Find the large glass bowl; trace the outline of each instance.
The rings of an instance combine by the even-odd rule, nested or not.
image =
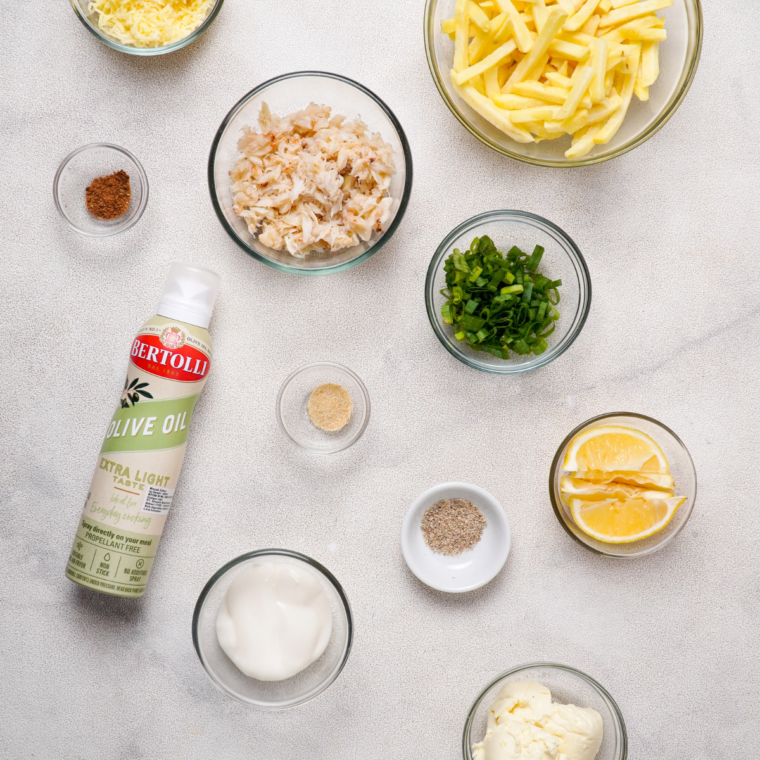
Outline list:
[[[463,760],[473,760],[472,749],[473,744],[481,741],[485,737],[489,709],[501,689],[507,683],[517,681],[532,681],[540,683],[550,690],[554,702],[592,708],[599,712],[603,721],[604,738],[595,760],[626,760],[628,755],[626,726],[619,708],[610,694],[594,679],[577,669],[556,663],[538,662],[518,666],[502,674],[489,683],[477,697],[467,716],[463,736]]]
[[[124,53],[141,56],[152,56],[165,54],[181,49],[196,40],[200,35],[204,33],[213,22],[222,7],[224,0],[216,0],[203,22],[188,36],[171,44],[158,47],[141,47],[123,44],[100,29],[97,22],[98,14],[89,10],[89,0],[69,0],[77,16],[85,27],[97,38],[109,47]]]
[[[591,284],[588,269],[581,253],[571,238],[553,223],[541,217],[523,211],[503,210],[484,213],[462,223],[446,237],[435,252],[428,269],[425,290],[427,312],[434,331],[445,348],[460,361],[473,368],[497,374],[515,374],[545,366],[567,350],[582,330],[589,312],[591,300]],[[530,255],[537,244],[546,248],[537,271],[553,279],[562,279],[558,309],[560,316],[553,333],[548,339],[549,346],[543,354],[522,356],[512,353],[509,360],[499,359],[487,353],[475,351],[465,343],[457,340],[452,326],[442,323],[441,307],[447,300],[439,293],[445,286],[444,262],[454,248],[468,249],[474,237],[490,236],[498,249],[505,254],[514,244]]]
[[[302,704],[317,696],[334,682],[346,664],[351,648],[353,636],[352,614],[345,592],[335,577],[319,563],[303,554],[283,549],[265,549],[244,554],[229,562],[213,575],[202,591],[195,607],[192,624],[193,643],[202,664],[212,682],[221,692],[236,700],[263,710],[279,710]],[[222,601],[231,583],[240,572],[250,566],[264,563],[273,563],[294,566],[319,582],[328,599],[332,613],[332,634],[326,649],[320,658],[295,676],[282,681],[263,682],[247,676],[240,671],[227,656],[219,644],[216,632],[216,619]]]
[[[363,262],[380,250],[393,235],[401,222],[410,197],[412,182],[412,161],[410,149],[402,127],[387,105],[371,91],[360,84],[339,75],[323,72],[303,71],[288,74],[269,80],[253,89],[236,104],[224,119],[213,141],[209,157],[208,178],[212,202],[221,224],[233,240],[247,253],[259,261],[277,270],[300,275],[321,275],[339,272]],[[383,231],[373,235],[369,241],[332,253],[311,253],[301,260],[285,251],[276,251],[264,245],[250,233],[245,222],[234,213],[229,173],[238,157],[238,141],[245,126],[257,128],[259,112],[263,103],[267,103],[273,114],[284,116],[308,106],[311,102],[332,107],[332,113],[359,119],[393,148],[396,173],[391,181],[389,192],[392,200],[391,213]]]
[[[674,432],[661,423],[647,416],[628,412],[616,412],[597,416],[586,421],[570,432],[560,445],[553,460],[549,477],[549,490],[551,502],[556,516],[562,526],[571,537],[587,549],[604,556],[627,559],[641,557],[661,549],[673,540],[685,526],[694,508],[697,490],[697,480],[694,464],[686,447]],[[640,430],[655,440],[667,458],[675,484],[675,496],[687,496],[686,501],[679,507],[666,527],[654,535],[636,542],[616,544],[602,542],[588,535],[577,526],[568,507],[562,500],[560,494],[560,484],[562,473],[562,463],[569,443],[574,437],[587,429],[602,425],[619,425]]]
[[[650,87],[650,100],[642,103],[634,96],[624,123],[609,144],[596,146],[588,156],[573,160],[566,159],[563,154],[570,146],[570,137],[525,144],[517,143],[472,110],[454,91],[450,77],[453,60],[454,42],[441,31],[441,21],[454,16],[455,0],[426,0],[424,34],[427,61],[436,86],[447,106],[464,127],[483,143],[498,152],[529,164],[552,167],[569,167],[593,165],[621,155],[643,143],[660,129],[675,112],[687,93],[696,73],[702,45],[702,13],[700,0],[675,0],[674,5],[660,13],[665,17],[668,39],[660,45],[660,75],[656,83]]]

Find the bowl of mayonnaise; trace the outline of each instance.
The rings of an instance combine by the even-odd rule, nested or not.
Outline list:
[[[351,649],[353,630],[351,610],[344,590],[330,571],[306,555],[283,549],[265,549],[247,553],[232,560],[215,573],[201,592],[194,611],[192,627],[193,642],[200,661],[213,684],[229,697],[264,710],[278,710],[302,704],[314,698],[335,681],[345,665]]]

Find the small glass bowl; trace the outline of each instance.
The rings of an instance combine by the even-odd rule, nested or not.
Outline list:
[[[552,222],[527,212],[504,210],[484,213],[462,223],[451,232],[438,247],[429,265],[425,288],[427,313],[434,331],[445,348],[458,360],[475,369],[497,374],[511,374],[524,372],[544,366],[554,360],[569,348],[580,333],[588,316],[591,302],[591,281],[584,258],[571,238]],[[543,354],[522,356],[512,353],[509,360],[499,359],[484,352],[478,352],[456,339],[453,326],[442,323],[441,308],[446,299],[439,293],[445,286],[444,262],[454,248],[468,249],[474,237],[488,235],[500,251],[506,253],[514,244],[530,255],[537,244],[546,248],[537,271],[553,279],[563,279],[559,289],[560,301],[557,307],[560,317],[552,334],[548,339],[549,346]]]
[[[360,378],[348,368],[333,362],[315,362],[301,367],[287,377],[278,394],[276,405],[276,413],[279,426],[288,439],[297,446],[313,454],[333,454],[348,448],[360,438],[367,426],[370,415],[370,399],[366,388]],[[345,426],[337,431],[324,431],[312,423],[307,408],[312,393],[319,385],[333,383],[341,386],[350,394],[352,402],[351,416]]]
[[[467,716],[463,736],[463,760],[473,760],[472,745],[485,738],[489,709],[501,689],[507,683],[517,681],[532,681],[542,684],[551,691],[553,701],[564,704],[573,704],[579,707],[589,707],[595,709],[602,716],[604,736],[600,749],[594,760],[627,760],[627,734],[624,720],[619,708],[610,694],[591,677],[577,669],[561,664],[546,662],[536,662],[518,666],[507,671],[489,683],[478,695]]]
[[[441,31],[441,21],[454,16],[455,0],[427,0],[425,9],[424,36],[427,59],[434,82],[446,105],[462,125],[481,142],[496,151],[525,163],[542,166],[563,168],[592,165],[617,157],[639,146],[657,132],[675,112],[687,94],[696,73],[702,47],[703,27],[700,0],[675,0],[674,5],[661,13],[665,17],[668,40],[660,45],[660,77],[650,89],[650,100],[642,103],[634,96],[624,123],[609,144],[596,146],[588,156],[573,160],[565,158],[564,153],[570,146],[569,138],[522,144],[511,139],[470,108],[455,92],[450,77],[455,43]]]
[[[100,29],[98,25],[98,14],[89,10],[89,0],[69,0],[77,16],[85,27],[97,38],[106,45],[118,51],[129,54],[141,56],[154,56],[169,53],[183,48],[197,39],[200,35],[204,33],[213,22],[222,7],[224,0],[217,0],[202,23],[191,33],[186,37],[171,44],[157,47],[141,47],[123,44]]]
[[[405,213],[412,187],[412,156],[404,131],[393,113],[379,97],[359,83],[338,75],[324,72],[303,71],[288,74],[269,80],[253,89],[238,102],[224,119],[213,141],[209,157],[208,178],[212,203],[222,225],[234,242],[255,259],[280,271],[301,275],[320,275],[337,273],[365,261],[380,250],[393,236]],[[340,114],[349,118],[358,118],[392,147],[397,171],[390,183],[389,193],[393,202],[389,219],[383,231],[364,243],[332,253],[311,253],[301,260],[285,251],[277,251],[262,244],[250,232],[244,220],[234,213],[229,173],[238,157],[238,141],[245,126],[257,128],[259,112],[263,103],[267,103],[274,114],[283,116],[306,107],[311,102],[331,106],[333,114]]]
[[[283,549],[265,549],[247,553],[232,560],[214,574],[201,592],[195,608],[192,624],[193,643],[201,663],[212,682],[221,692],[234,699],[263,710],[279,710],[300,705],[316,697],[334,682],[346,664],[352,646],[353,632],[352,614],[346,594],[337,579],[321,564],[303,554]],[[284,681],[264,682],[247,676],[241,672],[227,656],[219,645],[216,632],[216,621],[219,608],[230,585],[236,576],[247,567],[266,563],[274,563],[294,566],[319,581],[330,604],[333,624],[331,638],[323,655],[303,671]]]
[[[66,222],[79,233],[94,237],[105,237],[125,231],[136,224],[142,216],[148,201],[149,190],[147,177],[143,168],[135,156],[123,148],[108,143],[94,143],[82,147],[69,154],[60,165],[55,175],[53,193],[56,207]],[[91,214],[86,205],[86,189],[95,178],[112,174],[122,169],[129,175],[131,191],[130,206],[121,217],[110,220],[99,219]]]
[[[560,445],[554,457],[549,477],[549,490],[551,502],[556,516],[562,526],[571,537],[586,548],[603,556],[627,559],[641,557],[661,549],[676,537],[686,525],[694,507],[697,491],[697,480],[694,464],[684,444],[673,431],[661,423],[647,416],[628,412],[616,412],[597,416],[586,421],[570,432]],[[620,425],[640,430],[653,438],[662,449],[669,463],[670,472],[675,482],[675,496],[687,496],[686,501],[678,508],[667,526],[662,530],[650,537],[639,541],[621,544],[604,543],[588,535],[576,525],[569,509],[562,500],[560,494],[560,484],[562,473],[562,464],[568,444],[575,436],[589,428],[602,425]]]

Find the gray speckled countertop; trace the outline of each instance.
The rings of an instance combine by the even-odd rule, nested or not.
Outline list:
[[[308,3],[229,0],[207,35],[185,50],[153,60],[116,54],[93,38],[62,0],[52,3],[5,3],[0,31],[0,176],[3,330],[1,426],[0,757],[4,760],[266,759],[313,760],[459,759],[464,716],[477,691],[498,672],[521,662],[546,659],[569,663],[593,675],[615,696],[626,719],[633,760],[730,760],[760,744],[758,513],[760,271],[757,262],[760,109],[751,64],[760,5],[733,0],[705,2],[706,43],[695,84],[679,111],[660,133],[632,153],[597,167],[572,171],[534,169],[496,155],[462,130],[436,93],[424,58],[421,3]],[[205,177],[208,148],[222,118],[243,93],[270,76],[305,68],[337,71],[363,82],[390,105],[407,131],[415,162],[415,185],[407,215],[391,244],[365,264],[333,278],[300,279],[279,274],[250,259],[229,240],[211,209]],[[104,597],[70,584],[63,571],[103,432],[121,389],[131,336],[155,307],[169,261],[178,258],[209,266],[223,277],[214,321],[215,365],[198,412],[181,481],[147,594],[139,601]],[[497,207],[530,209],[565,228],[586,256],[595,290],[590,318],[573,348],[549,367],[518,378],[493,377],[467,369],[442,349],[428,324],[423,297],[424,275],[434,248],[453,226],[475,213]],[[207,578],[231,557],[262,546],[283,546],[314,556],[336,573],[352,602],[356,625],[355,649],[339,681],[309,705],[279,714],[258,713],[215,691],[198,663],[190,638],[192,608]],[[551,458],[566,433],[589,416],[622,408],[654,416],[679,433],[695,459],[700,487],[696,509],[683,533],[662,552],[632,563],[597,558],[570,540],[554,518],[545,486]],[[400,522],[411,500],[435,483],[454,479],[476,482],[500,499],[512,524],[513,548],[503,573],[478,592],[456,597],[430,591],[406,569],[399,547]],[[51,183],[60,160],[74,148],[99,139],[126,146],[142,160],[152,185],[148,209],[136,228],[113,239],[88,240],[67,229],[52,204]],[[273,406],[280,383],[296,366],[323,358],[347,364],[364,379],[374,411],[364,439],[340,456],[319,459],[296,451],[277,429]]]

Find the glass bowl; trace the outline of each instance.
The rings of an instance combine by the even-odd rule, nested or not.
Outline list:
[[[661,549],[676,537],[687,523],[695,504],[697,489],[696,473],[692,459],[683,443],[674,432],[661,423],[647,416],[628,412],[616,412],[596,416],[583,423],[570,432],[560,445],[554,457],[549,477],[549,490],[551,502],[556,516],[562,526],[571,537],[586,548],[601,555],[617,558],[634,558],[644,556]],[[667,526],[662,530],[648,538],[625,544],[604,543],[588,535],[576,525],[569,510],[560,497],[561,465],[569,442],[578,434],[589,428],[602,425],[620,425],[640,430],[655,440],[662,449],[669,463],[671,473],[675,482],[675,494],[688,497],[686,501],[678,508]]]
[[[441,31],[441,22],[454,15],[455,0],[426,0],[424,23],[425,46],[428,63],[434,82],[446,105],[463,126],[484,144],[500,153],[529,164],[561,168],[592,165],[617,157],[640,145],[657,132],[675,112],[687,93],[695,75],[700,56],[703,32],[700,0],[675,0],[674,5],[662,12],[666,20],[668,40],[660,45],[660,77],[650,88],[650,100],[642,103],[634,96],[626,118],[619,131],[607,145],[596,146],[588,156],[573,160],[565,159],[564,152],[571,146],[569,136],[561,139],[522,144],[511,139],[471,109],[454,91],[450,78],[454,47],[453,41]]]
[[[434,331],[445,348],[460,361],[473,368],[497,374],[515,374],[542,367],[554,360],[569,348],[584,326],[591,304],[591,281],[584,258],[571,238],[552,222],[527,212],[504,210],[484,213],[462,223],[451,232],[438,247],[429,265],[425,288],[427,313]],[[543,354],[522,356],[512,353],[509,360],[499,359],[484,352],[478,352],[456,339],[453,326],[442,323],[441,308],[446,299],[439,293],[445,286],[444,262],[454,248],[468,249],[473,237],[490,236],[497,248],[505,254],[514,244],[530,255],[536,245],[542,245],[545,249],[538,271],[553,279],[562,279],[558,308],[560,315],[554,332],[548,339],[549,346]]]
[[[401,222],[409,200],[412,183],[412,161],[410,149],[402,127],[387,105],[367,88],[345,77],[325,72],[302,71],[288,74],[269,80],[253,89],[236,104],[224,119],[213,141],[209,157],[208,178],[212,203],[222,225],[231,238],[247,253],[259,261],[280,271],[301,275],[320,275],[336,273],[361,263],[381,249],[393,235]],[[311,102],[331,106],[333,114],[341,114],[349,118],[359,118],[374,132],[378,132],[393,149],[397,171],[391,181],[389,191],[392,202],[390,218],[382,232],[375,235],[367,242],[333,253],[313,253],[301,260],[284,251],[277,251],[262,244],[249,231],[245,222],[234,213],[229,174],[238,156],[237,144],[244,126],[257,127],[260,108],[266,102],[274,114],[283,116],[304,108]]]
[[[94,143],[79,148],[68,155],[59,166],[54,179],[54,202],[62,217],[74,230],[88,236],[103,237],[123,232],[136,224],[141,217],[147,204],[149,192],[147,177],[138,159],[126,149],[108,143]],[[131,191],[130,204],[125,214],[118,218],[109,220],[100,219],[91,214],[87,208],[85,197],[86,188],[95,178],[111,174],[122,169],[129,175]]]
[[[370,415],[370,399],[366,388],[360,378],[348,368],[333,362],[317,362],[305,365],[291,373],[284,382],[278,394],[276,405],[276,413],[279,426],[288,439],[297,446],[313,454],[333,454],[348,448],[358,440],[366,429]],[[344,427],[336,431],[324,431],[311,422],[307,408],[312,393],[319,385],[333,383],[342,386],[350,394],[352,402],[351,416]]]
[[[202,23],[191,33],[186,37],[171,44],[158,47],[140,47],[123,44],[100,29],[97,20],[98,14],[89,11],[89,0],[69,0],[77,16],[85,27],[97,38],[106,45],[118,51],[129,54],[141,56],[150,56],[161,55],[181,49],[197,39],[200,35],[204,33],[213,22],[222,7],[224,0],[217,0]]]
[[[334,682],[346,664],[352,646],[353,626],[351,610],[345,592],[335,577],[319,563],[305,555],[284,549],[265,549],[247,553],[232,560],[215,573],[204,587],[196,604],[192,624],[193,643],[199,658],[213,684],[227,696],[263,710],[279,710],[300,705],[316,697]],[[219,645],[216,632],[216,621],[219,608],[230,585],[236,576],[247,567],[265,563],[292,565],[316,579],[322,587],[330,604],[333,624],[331,637],[326,649],[320,658],[295,676],[282,681],[265,682],[244,675],[227,656]]]
[[[602,716],[604,728],[604,738],[595,760],[627,760],[627,735],[624,720],[619,708],[610,694],[590,676],[574,668],[561,664],[546,662],[536,662],[518,666],[507,671],[489,683],[478,695],[467,716],[463,736],[463,760],[473,760],[472,745],[482,740],[485,735],[489,710],[498,693],[505,684],[515,681],[535,681],[547,687],[551,691],[553,702],[593,708]]]

